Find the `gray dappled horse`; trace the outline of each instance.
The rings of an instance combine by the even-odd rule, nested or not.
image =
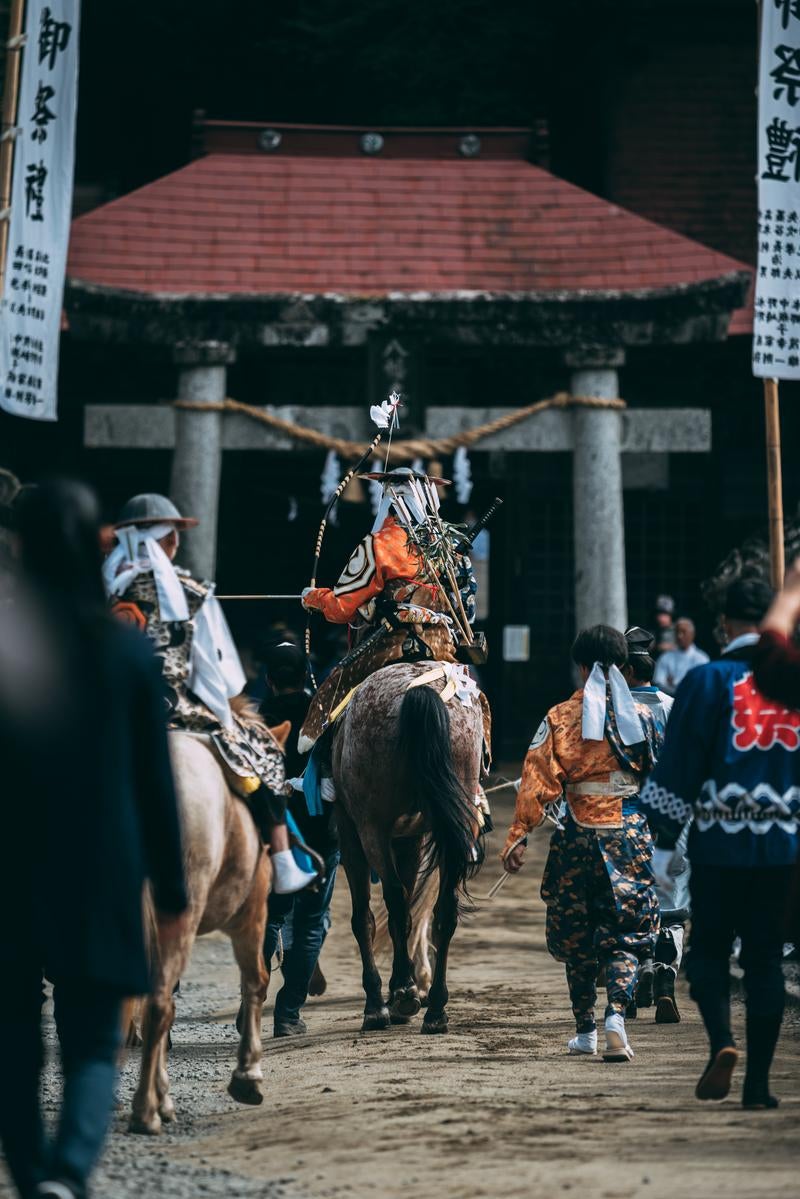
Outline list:
[[[447,965],[449,945],[457,925],[461,899],[468,879],[477,868],[482,853],[474,800],[478,791],[483,747],[483,723],[480,705],[464,706],[455,700],[446,705],[437,693],[445,682],[409,688],[409,683],[432,668],[431,662],[391,664],[375,672],[362,683],[335,730],[332,753],[342,859],[352,898],[352,928],[361,953],[366,1000],[362,1030],[367,1031],[405,1022],[419,1011],[420,1001],[408,944],[411,923],[409,903],[417,885],[423,842],[428,835],[431,852],[428,869],[439,869],[439,893],[434,912],[435,966],[422,1033],[447,1032]],[[370,870],[377,874],[382,885],[393,949],[393,961],[387,1008],[374,955],[375,922],[370,906]]]

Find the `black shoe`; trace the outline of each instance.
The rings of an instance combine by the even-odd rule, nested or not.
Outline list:
[[[770,1093],[767,1084],[755,1086],[749,1085],[746,1078],[744,1086],[742,1100],[742,1109],[747,1110],[773,1110],[779,1106],[779,1100]]]
[[[721,1100],[728,1096],[730,1088],[732,1075],[738,1059],[738,1052],[734,1046],[725,1046],[712,1055],[704,1072],[697,1084],[695,1091],[696,1097],[701,1100]]]
[[[299,1016],[296,1020],[280,1019],[276,1020],[274,1024],[273,1035],[275,1038],[284,1037],[301,1036],[306,1035],[308,1031],[307,1026],[303,1020]]]
[[[640,969],[635,989],[635,1000],[637,1007],[643,1008],[652,1006],[654,1001],[654,972],[651,964],[647,964]]]
[[[655,995],[656,1005],[655,1022],[659,1024],[672,1024],[680,1022],[681,1018],[677,1006],[674,992],[676,976],[673,970],[667,966],[658,971],[655,977]]]

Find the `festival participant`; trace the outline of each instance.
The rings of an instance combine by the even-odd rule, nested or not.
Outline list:
[[[676,1023],[680,1021],[675,994],[675,985],[682,958],[686,916],[688,912],[688,889],[689,871],[688,862],[684,859],[682,869],[669,888],[655,887],[661,911],[661,926],[653,957],[642,961],[639,968],[635,994],[636,1007],[656,1006],[655,1023]],[[658,689],[652,682],[656,665],[653,655],[656,637],[650,631],[637,626],[628,630],[625,635],[628,646],[628,662],[623,671],[635,700],[648,705],[653,713],[662,741],[674,699]],[[688,824],[681,834],[679,844],[684,853],[688,835]]]
[[[334,809],[330,803],[308,803],[299,778],[306,766],[306,757],[297,750],[298,735],[310,703],[310,695],[305,691],[306,661],[303,652],[296,645],[286,642],[271,648],[266,654],[267,680],[271,693],[262,703],[259,714],[273,727],[289,719],[291,727],[285,746],[287,776],[298,785],[288,798],[289,813],[299,828],[303,841],[319,855],[325,866],[323,882],[317,890],[304,890],[298,894],[271,898],[263,953],[268,967],[282,944],[282,971],[284,982],[275,999],[273,1022],[274,1037],[304,1035],[308,1029],[300,1014],[306,1001],[321,949],[330,924],[330,908],[339,860],[339,852]]]
[[[99,507],[95,496],[80,484],[62,481],[27,489],[14,514],[21,560],[14,600],[0,621],[0,744],[5,798],[0,855],[0,901],[6,916],[0,933],[2,1060],[0,1071],[0,1134],[10,1171],[23,1199],[83,1199],[112,1117],[124,998],[148,992],[150,976],[142,917],[142,890],[147,879],[163,931],[180,937],[182,914],[187,906],[179,820],[163,716],[163,687],[158,666],[148,642],[110,619],[102,586]],[[43,1058],[41,1029],[44,974],[51,982],[64,1081],[56,1128],[44,1127],[38,1087]]]
[[[786,574],[782,590],[777,594],[761,626],[761,637],[754,651],[754,674],[755,682],[762,694],[790,708],[800,711],[800,650],[796,642],[797,627],[800,620],[800,559],[795,559]],[[800,855],[796,864],[787,917],[787,937],[795,946],[796,951],[800,949]]]
[[[762,694],[779,701],[786,706],[800,710],[800,651],[795,640],[797,627],[800,620],[800,559],[796,559],[786,573],[783,588],[775,597],[761,626],[761,638],[754,651],[754,678]]]
[[[362,637],[386,622],[386,631],[376,644],[351,662],[335,668],[315,695],[300,737],[300,750],[309,750],[336,714],[337,707],[368,674],[392,662],[429,660],[455,663],[458,644],[475,618],[475,580],[469,557],[455,548],[461,533],[440,521],[437,488],[447,482],[405,467],[361,476],[382,483],[383,493],[371,532],[356,547],[334,588],[306,588],[302,595],[305,609],[320,612],[332,623],[348,624]],[[489,719],[487,702],[481,696],[488,744]],[[447,573],[450,568],[456,586],[452,587]]]
[[[248,802],[264,842],[271,846],[275,893],[286,894],[301,890],[317,877],[299,868],[290,849],[285,817],[283,754],[265,724],[243,705],[234,712],[230,701],[241,694],[247,681],[212,584],[202,583],[172,565],[180,543],[180,531],[198,523],[192,518],[184,518],[166,497],[156,494],[135,495],[124,507],[114,528],[117,544],[105,561],[103,573],[113,612],[148,635],[161,660],[168,691],[169,727],[210,736],[219,755],[232,789]]]
[[[522,868],[528,832],[545,822],[547,805],[557,803],[566,792],[566,823],[553,834],[540,892],[547,906],[547,946],[553,957],[564,963],[577,1033],[568,1043],[569,1053],[593,1055],[597,1053],[596,981],[600,966],[605,968],[607,996],[604,1061],[625,1062],[633,1057],[623,1018],[633,996],[638,962],[652,953],[658,930],[658,907],[650,864],[652,843],[646,819],[638,809],[637,798],[642,779],[652,768],[662,741],[650,707],[635,702],[620,670],[629,658],[624,634],[600,624],[579,633],[571,651],[584,685],[571,698],[551,709],[537,731],[526,756],[515,813],[502,856],[505,869],[514,874]]]
[[[752,665],[759,625],[771,601],[770,587],[758,577],[732,582],[725,596],[721,621],[728,643],[721,660],[692,670],[678,690],[659,763],[642,791],[641,804],[663,845],[674,844],[687,820],[694,816],[688,843],[692,924],[687,970],[691,994],[700,1009],[710,1041],[710,1059],[695,1089],[699,1100],[723,1099],[728,1093],[738,1054],[731,1029],[729,993],[729,959],[735,936],[741,937],[740,962],[745,974],[747,1062],[742,1098],[744,1108],[760,1109],[778,1106],[769,1089],[769,1071],[780,1029],[786,994],[781,967],[784,912],[798,845],[798,817],[800,805],[800,714],[765,700],[754,683]],[[671,850],[658,848],[654,862],[657,878],[671,880]]]
[[[680,617],[675,624],[675,634],[676,648],[665,650],[658,659],[654,675],[654,683],[673,697],[681,682],[688,672],[696,666],[709,662],[709,656],[695,644],[695,626],[692,620],[686,617]]]

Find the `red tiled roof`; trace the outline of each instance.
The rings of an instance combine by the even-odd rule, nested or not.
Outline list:
[[[173,173],[79,218],[73,223],[68,272],[73,279],[135,291],[188,294],[326,292],[367,295],[395,292],[591,290],[656,288],[710,279],[741,269],[741,263],[578,189],[520,158],[416,159],[212,153]]]

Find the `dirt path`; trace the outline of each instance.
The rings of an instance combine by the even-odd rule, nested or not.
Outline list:
[[[694,1009],[681,985],[682,1024],[657,1028],[647,1011],[630,1028],[637,1059],[629,1065],[613,1066],[564,1056],[571,1025],[562,970],[544,949],[543,909],[537,895],[545,838],[540,837],[528,868],[458,932],[451,961],[451,1033],[445,1037],[420,1037],[417,1024],[363,1037],[359,1032],[362,998],[345,885],[336,887],[333,928],[322,958],[330,990],[305,1010],[311,1033],[302,1040],[266,1041],[267,1098],[261,1109],[237,1109],[224,1093],[236,1050],[233,1022],[237,984],[228,943],[214,937],[201,942],[181,993],[171,1070],[181,1125],[157,1141],[127,1137],[120,1116],[95,1191],[108,1199],[205,1196],[342,1197],[385,1199],[535,1196],[544,1199],[572,1192],[594,1199],[663,1199],[719,1193],[741,1198],[796,1193],[800,1104],[800,1027],[797,1007],[789,1010],[773,1081],[783,1105],[777,1113],[742,1113],[735,1096],[721,1105],[697,1104],[691,1092],[705,1057],[705,1041]],[[476,891],[483,894],[498,874],[497,835]],[[130,1062],[120,1095],[128,1106],[136,1062]],[[48,1075],[45,1100],[55,1102],[55,1080]],[[0,1182],[1,1199],[11,1194]]]

